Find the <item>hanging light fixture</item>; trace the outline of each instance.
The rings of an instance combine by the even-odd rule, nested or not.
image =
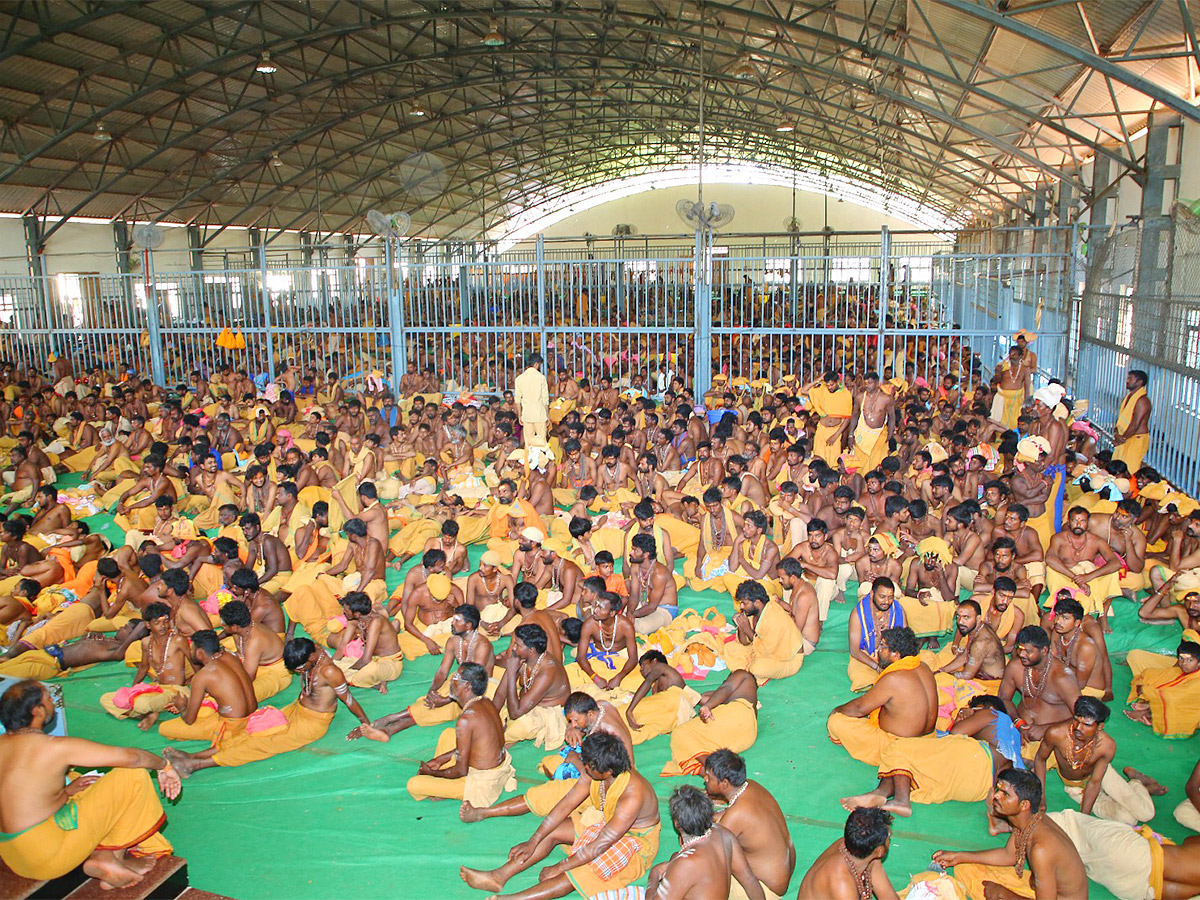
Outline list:
[[[272,151],[270,158],[270,164],[274,167],[282,167],[284,163],[279,155],[278,151]]]
[[[273,74],[278,71],[278,67],[272,62],[269,51],[264,50],[260,59],[256,66],[256,72],[263,74]]]
[[[110,142],[112,139],[112,135],[107,131],[103,122],[99,122],[92,138],[97,142]]]
[[[779,133],[790,133],[795,131],[795,125],[794,121],[785,115],[780,118],[775,127],[775,131]]]
[[[497,47],[502,46],[506,43],[506,39],[499,29],[499,21],[494,18],[490,20],[488,33],[482,39],[483,44],[490,47]]]
[[[409,115],[416,117],[423,117],[427,115],[426,111],[424,109],[419,103],[414,101],[409,110]]]
[[[731,70],[731,74],[738,78],[749,79],[759,78],[760,72],[749,54],[743,54],[738,57]]]

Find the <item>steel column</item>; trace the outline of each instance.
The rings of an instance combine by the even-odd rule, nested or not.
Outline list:
[[[398,397],[400,380],[406,370],[406,341],[404,335],[402,299],[396,281],[398,274],[396,263],[396,246],[399,240],[390,236],[385,236],[385,287],[387,296],[389,323],[389,338],[392,369],[392,390]]]
[[[189,263],[193,271],[198,272],[203,269],[203,236],[201,228],[195,225],[188,225],[186,229],[189,251]]]
[[[24,230],[28,270],[33,284],[33,288],[40,301],[47,329],[50,349],[57,353],[59,349],[58,332],[60,325],[53,298],[48,290],[41,225],[40,219],[35,215],[24,215],[22,219]]]
[[[262,324],[265,340],[267,356],[267,373],[269,380],[273,382],[276,376],[275,348],[272,307],[272,303],[267,282],[267,269],[265,235],[260,229],[250,229],[249,234],[251,242],[257,252],[261,283],[262,319]]]
[[[890,265],[891,261],[891,235],[889,227],[885,225],[881,227],[880,242],[880,266],[876,357],[876,370],[882,379],[885,358],[884,353],[886,318],[890,305],[891,277]],[[899,376],[903,378],[903,373],[892,373]]]
[[[1143,231],[1139,256],[1138,281],[1135,303],[1143,304],[1153,318],[1147,322],[1148,354],[1156,357],[1166,344],[1167,330],[1171,324],[1167,320],[1168,307],[1163,298],[1168,268],[1163,252],[1163,238],[1168,236],[1170,221],[1163,208],[1166,197],[1166,181],[1173,175],[1177,177],[1177,167],[1167,167],[1167,160],[1171,130],[1179,124],[1179,116],[1151,113],[1146,140],[1144,181],[1141,208]]]

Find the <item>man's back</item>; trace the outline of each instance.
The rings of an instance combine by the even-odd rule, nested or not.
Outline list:
[[[921,736],[932,733],[937,718],[938,700],[936,684],[932,673],[926,664],[921,663],[914,668],[893,671],[883,675],[872,690],[882,689],[891,695],[880,712],[879,725],[884,731],[903,737]]]

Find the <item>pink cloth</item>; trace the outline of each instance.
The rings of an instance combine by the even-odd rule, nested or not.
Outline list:
[[[288,723],[285,715],[278,709],[267,705],[258,709],[248,717],[245,729],[247,734],[257,734],[269,729],[281,729],[286,727]]]
[[[162,687],[157,684],[140,683],[135,685],[123,687],[116,691],[113,700],[113,704],[120,709],[132,709],[134,701],[139,695],[155,693],[163,693]]]

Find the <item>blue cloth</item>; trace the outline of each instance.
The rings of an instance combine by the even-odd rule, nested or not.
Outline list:
[[[877,636],[875,632],[874,618],[871,612],[871,594],[867,594],[856,606],[855,613],[860,618],[861,633],[859,649],[872,656],[876,655]],[[888,628],[905,626],[905,622],[903,610],[898,603],[893,602],[889,611]]]
[[[1021,735],[1009,714],[994,710],[995,716],[994,728],[998,752],[1011,762],[1015,769],[1026,769],[1021,753],[1022,742]]]

